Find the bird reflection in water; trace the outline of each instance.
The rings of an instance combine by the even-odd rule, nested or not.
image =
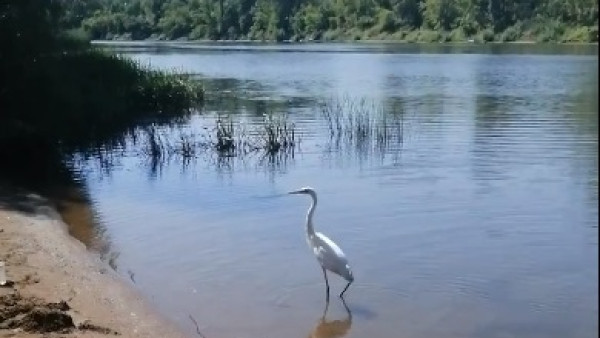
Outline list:
[[[310,334],[308,338],[334,338],[343,337],[347,335],[350,330],[352,323],[352,314],[345,301],[342,297],[341,299],[342,303],[347,313],[347,317],[342,320],[337,319],[335,320],[326,320],[326,315],[328,310],[329,304],[328,300],[326,303],[325,309],[321,318],[315,327]]]

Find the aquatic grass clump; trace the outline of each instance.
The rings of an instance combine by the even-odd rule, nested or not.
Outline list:
[[[185,159],[193,158],[201,154],[213,152],[220,156],[233,157],[241,157],[254,153],[261,153],[267,156],[271,156],[292,153],[297,142],[294,124],[288,121],[286,117],[275,117],[270,115],[265,117],[263,122],[248,132],[244,124],[234,122],[231,116],[217,116],[213,122],[215,127],[203,127],[199,132],[191,133],[180,127],[159,126],[154,124],[139,128],[132,136],[139,149],[139,153],[148,157],[153,162],[163,162],[175,156]]]
[[[150,157],[155,158],[161,158],[166,154],[167,148],[160,134],[155,126],[152,125],[147,127],[143,128],[144,132],[146,133],[147,139],[145,151]]]
[[[208,134],[206,139],[210,140],[210,147],[221,153],[228,153],[233,156],[259,151],[272,154],[282,151],[287,151],[293,149],[296,143],[295,136],[294,124],[288,121],[286,117],[277,117],[265,114],[265,117],[262,123],[248,130],[246,125],[242,123],[234,123],[232,117],[228,115],[224,117],[220,116],[216,118],[214,129],[208,129]]]
[[[262,127],[262,132],[257,133],[261,139],[262,148],[268,153],[276,153],[281,149],[293,149],[295,144],[295,128],[293,123],[289,123],[286,116],[276,118],[272,115],[266,115]]]
[[[396,158],[402,149],[405,131],[404,120],[404,105],[401,100],[389,101],[384,105],[362,98],[338,97],[321,102],[319,109],[325,123],[326,131],[329,135],[329,140],[324,145],[324,154],[326,159],[333,161],[338,165],[349,159],[357,160],[360,164],[374,161],[381,163],[387,158]]]
[[[231,152],[236,149],[235,138],[235,129],[231,118],[225,121],[220,118],[218,118],[216,122],[215,133],[215,140],[214,147],[217,151],[222,152]]]
[[[172,157],[176,156],[187,160],[196,156],[204,146],[203,142],[199,142],[194,134],[186,133],[186,131],[177,127],[168,128],[168,127],[152,124],[147,126],[141,127],[131,136],[135,140],[134,143],[139,145],[139,150],[138,154],[144,155],[154,163],[164,162]]]
[[[375,123],[373,113],[376,109],[373,103],[370,104],[363,98],[357,101],[346,97],[343,99],[333,99],[323,102],[320,106],[322,116],[328,125],[330,136],[338,138],[343,137],[351,140],[356,139],[365,139],[369,137],[374,130]]]
[[[360,145],[367,143],[374,143],[380,146],[386,145],[393,141],[402,142],[403,134],[403,115],[398,113],[393,106],[385,108],[363,98],[357,100],[346,97],[342,99],[332,99],[325,101],[320,104],[320,112],[326,123],[329,132],[330,138],[334,139],[338,145],[340,140],[354,143]]]
[[[166,115],[171,116],[176,115],[180,112],[195,106],[203,100],[203,90],[201,86],[187,75],[157,70],[144,70],[143,74],[141,77],[141,82],[137,88],[137,103],[138,107],[153,111],[162,116]]]
[[[74,55],[75,60],[69,60],[69,62],[81,62],[81,68],[85,68],[89,75],[95,77],[105,84],[110,84],[111,88],[121,90],[122,96],[126,98],[125,102],[128,109],[133,109],[136,114],[178,115],[183,111],[194,107],[203,101],[204,95],[202,85],[193,79],[189,75],[178,73],[174,71],[168,71],[151,69],[149,65],[144,65],[140,62],[123,56],[93,49],[83,54]]]
[[[187,158],[191,158],[195,156],[197,152],[196,147],[195,147],[193,138],[189,135],[183,135],[183,134],[179,136],[180,142],[179,141],[180,148],[180,153],[182,157]]]

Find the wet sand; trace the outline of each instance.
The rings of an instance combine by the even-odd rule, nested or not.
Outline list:
[[[5,261],[9,286],[0,287],[0,337],[105,337],[110,336],[133,337],[186,337],[175,325],[159,315],[140,294],[117,275],[108,265],[86,249],[84,244],[70,236],[66,225],[56,211],[43,203],[38,203],[33,212],[25,212],[0,206],[0,261]],[[34,197],[38,201],[44,201]]]

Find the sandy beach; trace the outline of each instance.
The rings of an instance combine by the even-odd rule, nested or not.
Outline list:
[[[157,313],[143,297],[97,256],[87,250],[84,244],[69,235],[67,227],[57,212],[38,197],[32,196],[39,203],[29,212],[8,208],[0,203],[0,260],[5,262],[9,284],[0,288],[0,337],[104,337],[111,336],[134,337],[184,337],[183,333],[172,323]]]

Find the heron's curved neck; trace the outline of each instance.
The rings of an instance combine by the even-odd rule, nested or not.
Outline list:
[[[313,216],[317,203],[317,197],[313,194],[311,194],[312,202],[310,207],[308,210],[306,218],[306,227],[307,235],[311,236],[315,234],[315,233],[312,221]]]

